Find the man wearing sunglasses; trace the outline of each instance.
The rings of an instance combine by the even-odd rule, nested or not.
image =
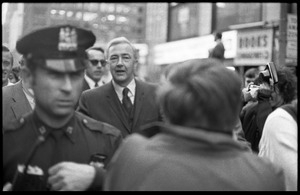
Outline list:
[[[110,81],[111,77],[104,54],[104,50],[100,47],[92,47],[87,50],[87,53],[89,62],[84,78],[85,76],[83,87],[83,91],[87,90],[88,89],[92,89],[96,87],[100,86]]]

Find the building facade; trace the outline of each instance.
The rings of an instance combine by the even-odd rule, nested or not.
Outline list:
[[[229,3],[169,3],[168,10],[168,33],[167,42],[154,46],[154,64],[163,66],[167,64],[178,62],[194,58],[207,58],[209,54],[208,50],[214,46],[214,32],[221,32],[223,35],[223,41],[225,48],[225,65],[233,67],[242,74],[247,69],[256,66],[265,66],[267,62],[273,61],[278,66],[288,66],[294,69],[297,68],[297,3]]]
[[[26,34],[34,29],[52,25],[67,24],[77,25],[84,28],[92,30],[95,34],[97,38],[97,43],[103,44],[116,37],[120,36],[124,36],[135,43],[145,43],[145,29],[146,3],[24,3],[24,25],[23,34]]]
[[[73,24],[93,31],[97,38],[96,45],[104,47],[110,39],[120,36],[125,36],[136,45],[140,53],[140,61],[144,66],[139,70],[144,70],[144,75],[154,72],[161,72],[161,68],[168,64],[195,58],[208,58],[208,50],[215,46],[213,32],[222,32],[222,38],[225,48],[225,66],[232,66],[242,74],[249,68],[257,66],[264,66],[267,62],[272,61],[278,66],[287,66],[297,69],[297,3],[291,3],[213,3],[209,2],[201,3],[161,3],[25,3],[20,7],[19,3],[11,3],[7,15],[7,23],[3,25],[3,40],[8,44],[10,48],[14,48],[17,39],[33,30],[47,26],[62,24]],[[158,80],[158,76],[154,75],[151,80]]]

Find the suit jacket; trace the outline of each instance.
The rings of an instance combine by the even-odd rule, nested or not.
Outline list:
[[[209,55],[209,57],[214,58],[221,60],[224,60],[224,56],[225,50],[224,46],[222,42],[218,42],[214,48],[212,50]]]
[[[78,111],[91,117],[97,120],[108,123],[114,126],[119,129],[122,133],[123,137],[125,137],[129,134],[139,131],[141,126],[155,121],[162,121],[162,117],[160,113],[159,105],[157,104],[155,95],[156,85],[143,82],[144,81],[136,80],[136,89],[134,107],[132,118],[130,120],[124,111],[121,103],[117,96],[117,95],[111,82],[97,88],[89,90],[83,92],[79,101]]]
[[[7,124],[13,123],[17,120],[19,120],[23,115],[32,111],[30,104],[25,95],[22,88],[22,81],[20,81],[16,83],[16,84],[8,86],[2,88],[3,96],[2,94],[3,99],[2,112],[3,127],[6,127]]]
[[[85,78],[83,81],[83,83],[82,92],[86,90],[90,89],[90,88]]]

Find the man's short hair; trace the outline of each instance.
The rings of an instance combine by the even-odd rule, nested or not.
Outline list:
[[[158,91],[158,99],[161,105],[163,111],[166,117],[172,124],[184,126],[188,125],[209,130],[221,131],[225,132],[232,133],[232,130],[238,119],[240,108],[241,87],[242,83],[237,73],[226,68],[219,61],[212,59],[196,59],[186,61],[181,64],[174,67],[174,71],[169,72],[168,81],[161,86]]]
[[[297,94],[297,79],[296,77],[290,69],[285,67],[279,67],[281,68],[277,69],[278,82],[276,87],[278,88],[279,92],[283,99],[285,104],[288,103],[289,103],[296,98]]]
[[[251,68],[249,69],[245,72],[244,77],[251,78],[257,78],[259,74],[259,70],[256,68]]]
[[[222,33],[218,32],[217,32],[215,36],[216,36],[217,39],[221,39],[222,37]]]
[[[105,54],[107,61],[108,59],[108,53],[109,49],[111,46],[123,43],[129,44],[133,51],[133,57],[136,59],[138,59],[137,49],[134,46],[127,38],[123,37],[117,37],[119,38],[112,39],[107,45]]]

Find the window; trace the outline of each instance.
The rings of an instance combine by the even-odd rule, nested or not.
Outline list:
[[[169,20],[168,37],[168,41],[173,41],[198,36],[198,3],[179,3],[175,6],[171,6],[169,3],[169,13],[170,15]]]
[[[215,25],[216,25],[214,30],[219,31],[221,31],[228,30],[230,25],[255,22],[261,21],[262,17],[262,4],[260,3],[217,3],[215,4],[216,12],[216,20]]]

